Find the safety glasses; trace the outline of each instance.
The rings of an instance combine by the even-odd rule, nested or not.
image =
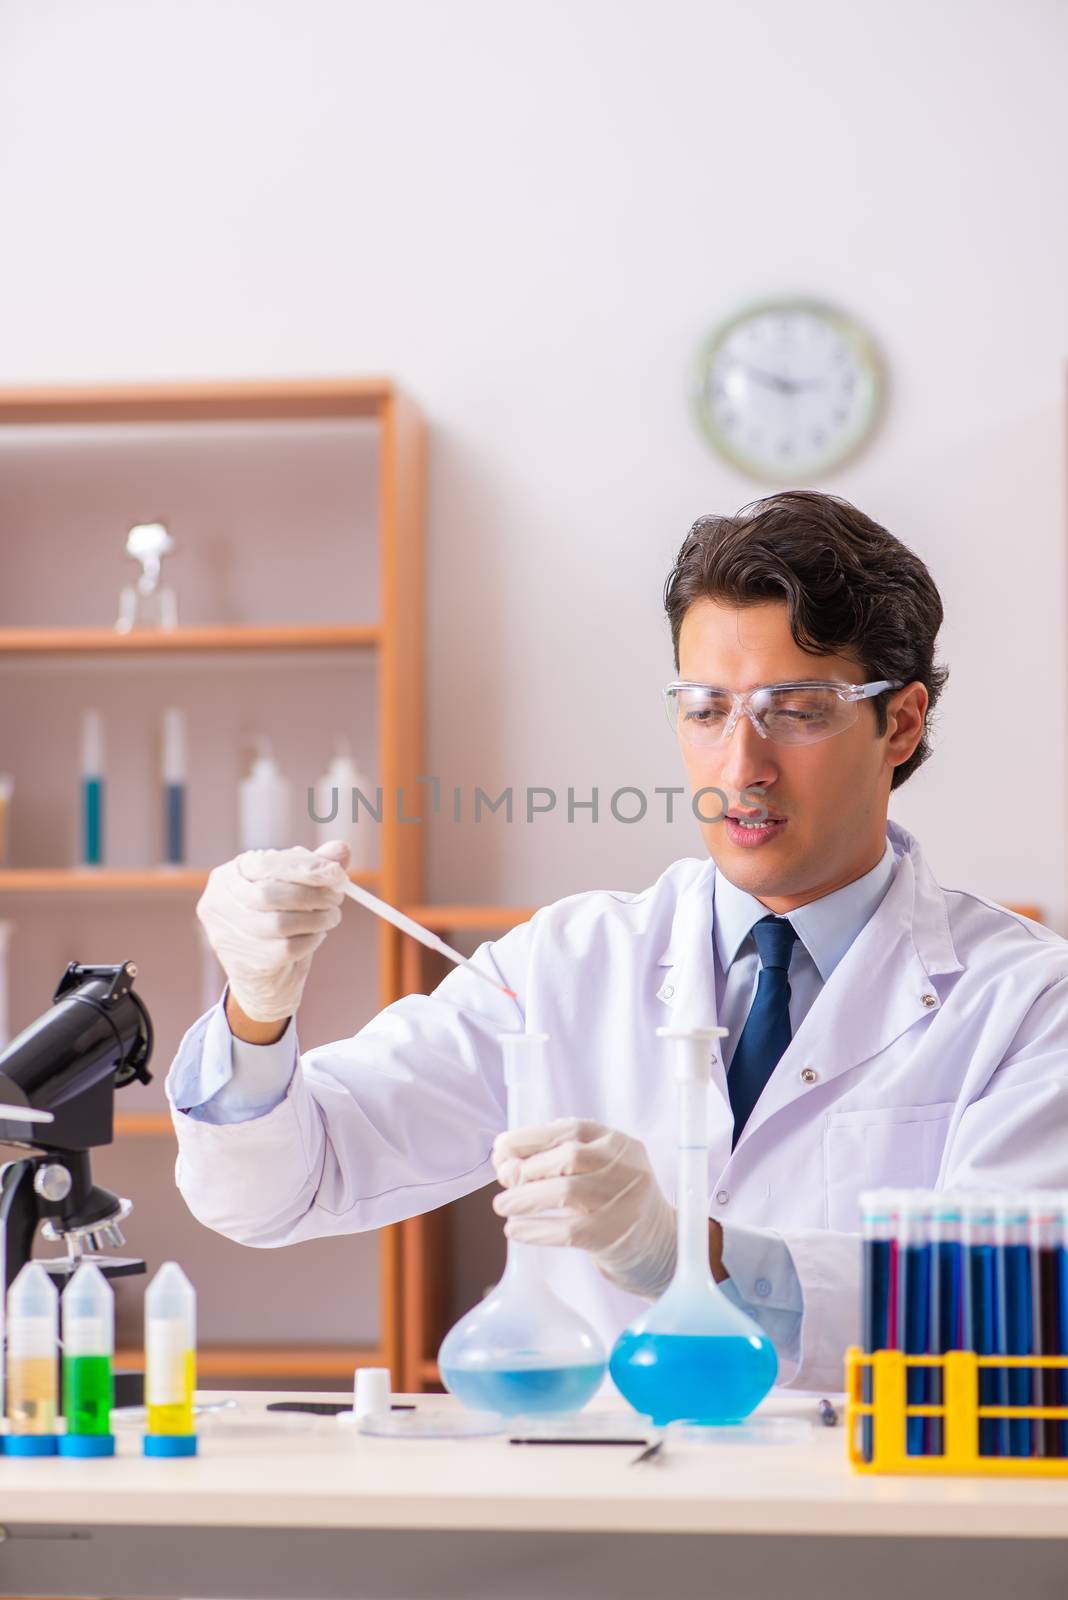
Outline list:
[[[729,740],[741,716],[745,714],[761,737],[781,744],[811,744],[836,736],[857,721],[859,703],[902,684],[880,680],[858,685],[837,681],[805,681],[764,685],[745,692],[685,681],[670,683],[664,691],[668,719],[682,740],[691,745],[714,746]]]

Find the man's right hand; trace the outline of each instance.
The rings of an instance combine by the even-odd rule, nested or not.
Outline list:
[[[329,841],[313,852],[299,846],[283,850],[250,850],[212,870],[196,910],[208,939],[229,980],[230,993],[242,1016],[260,1024],[286,1020],[298,1007],[314,953],[329,931],[340,921],[349,850],[343,841]]]

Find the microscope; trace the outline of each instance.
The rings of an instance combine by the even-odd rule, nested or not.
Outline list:
[[[131,1203],[92,1183],[88,1152],[113,1140],[114,1090],[136,1080],[148,1084],[154,1030],[144,1004],[132,990],[138,968],[130,961],[114,966],[68,965],[55,992],[53,1006],[0,1051],[0,1143],[27,1148],[27,1154],[0,1167],[0,1292],[5,1292],[31,1255],[39,1227],[43,1237],[66,1246],[66,1256],[40,1260],[61,1291],[82,1260],[91,1259],[109,1279],[145,1272],[145,1262],[101,1253],[125,1243],[120,1225],[131,1210]]]

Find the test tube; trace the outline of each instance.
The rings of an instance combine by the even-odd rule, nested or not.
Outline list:
[[[898,1344],[908,1356],[929,1354],[931,1283],[931,1257],[930,1234],[931,1196],[921,1191],[904,1191],[899,1195],[897,1224],[899,1292]],[[906,1425],[906,1454],[915,1456],[927,1454],[929,1434],[926,1417],[908,1417]],[[910,1368],[908,1372],[906,1391],[908,1405],[929,1404],[930,1368]]]
[[[185,860],[186,743],[184,713],[180,708],[164,709],[162,723],[162,789],[163,861],[166,866],[180,866]]]
[[[145,1294],[145,1394],[147,1413],[147,1431],[142,1444],[147,1456],[187,1456],[196,1454],[197,1442],[193,1426],[193,1404],[196,1358],[196,1297],[194,1288],[178,1264],[172,1261],[162,1264]]]
[[[994,1206],[990,1195],[974,1193],[960,1196],[963,1267],[963,1345],[982,1357],[997,1354],[997,1280]],[[1007,1428],[1004,1418],[980,1418],[978,1434],[980,1456],[995,1457],[1007,1454]],[[981,1407],[1007,1404],[1004,1369],[980,1368],[978,1375],[978,1401]]]
[[[891,1259],[894,1212],[891,1204],[893,1191],[880,1190],[861,1193],[862,1233],[862,1336],[864,1352],[869,1353],[890,1348],[891,1278]],[[873,1417],[866,1416],[862,1419],[861,1448],[863,1460],[873,1460]],[[862,1399],[870,1405],[873,1395],[872,1371],[865,1367],[862,1382]]]
[[[6,1454],[20,1456],[43,1456],[56,1454],[58,1322],[58,1292],[49,1274],[39,1262],[29,1262],[22,1269],[9,1290],[7,1306],[8,1370],[7,1398],[9,1430],[5,1440]]]
[[[59,1453],[67,1457],[107,1457],[115,1454],[115,1441],[111,1429],[111,1409],[113,1397],[114,1319],[114,1293],[97,1264],[86,1260],[78,1267],[64,1293],[61,1305],[63,1336],[63,1406],[67,1432],[59,1439]]]
[[[963,1307],[961,1231],[962,1219],[959,1197],[953,1194],[935,1194],[930,1202],[929,1219],[931,1290],[928,1348],[933,1355],[961,1349],[963,1345]],[[927,1454],[944,1455],[944,1418],[930,1418],[927,1430]],[[928,1374],[929,1403],[943,1405],[945,1389],[942,1370],[933,1367]]]
[[[1059,1269],[1061,1218],[1056,1196],[1036,1191],[1028,1196],[1028,1207],[1031,1263],[1033,1348],[1035,1353],[1045,1356],[1065,1354],[1061,1347]],[[1059,1419],[1044,1419],[1035,1423],[1034,1433],[1035,1453],[1044,1457],[1058,1458],[1064,1454],[1063,1425]],[[1057,1369],[1038,1368],[1035,1375],[1035,1403],[1040,1406],[1057,1407],[1064,1405],[1062,1375]]]
[[[82,863],[86,866],[101,866],[104,858],[104,834],[105,784],[103,768],[103,742],[102,719],[99,710],[91,709],[83,714],[82,731],[81,789],[82,795]]]
[[[995,1201],[995,1225],[997,1280],[997,1349],[999,1354],[1018,1356],[1031,1354],[1033,1350],[1032,1283],[1028,1206],[1020,1196],[1002,1196]],[[1025,1367],[1006,1368],[1008,1405],[1025,1407],[1033,1404],[1033,1370]],[[1019,1457],[1032,1456],[1032,1420],[1026,1417],[1009,1419],[1007,1455]]]

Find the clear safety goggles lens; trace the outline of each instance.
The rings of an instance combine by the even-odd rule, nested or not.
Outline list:
[[[669,720],[685,743],[707,746],[719,744],[730,737],[740,716],[748,715],[764,738],[783,744],[811,744],[836,735],[856,722],[859,702],[894,685],[881,682],[863,685],[777,685],[741,694],[697,685],[673,684],[664,692]]]

